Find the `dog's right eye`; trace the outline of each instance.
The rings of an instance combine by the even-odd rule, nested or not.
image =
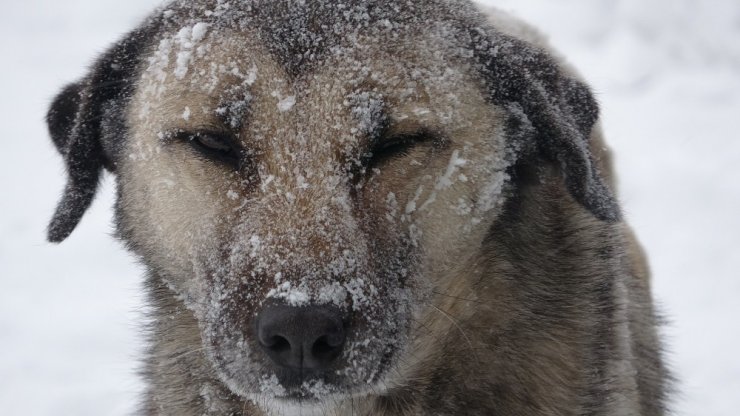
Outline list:
[[[426,132],[419,132],[411,134],[404,134],[381,139],[375,144],[367,155],[366,159],[365,166],[370,169],[378,167],[393,159],[408,155],[412,149],[418,145],[435,140],[434,136]]]
[[[173,135],[178,139],[185,142],[200,155],[212,160],[228,164],[236,168],[240,167],[241,153],[240,148],[232,138],[226,134],[215,132],[199,131],[201,132],[187,132],[181,131]]]

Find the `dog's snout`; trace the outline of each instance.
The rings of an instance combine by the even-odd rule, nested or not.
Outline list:
[[[307,306],[297,307],[286,305],[272,305],[263,309],[256,319],[256,326],[259,344],[274,363],[287,370],[300,372],[309,371],[325,371],[341,353],[346,337],[341,311],[335,307],[327,306]]]

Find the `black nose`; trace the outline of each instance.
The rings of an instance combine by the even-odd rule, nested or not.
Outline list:
[[[256,319],[257,331],[259,343],[274,363],[285,369],[302,373],[306,370],[315,371],[325,371],[340,354],[345,341],[345,334],[344,325],[341,313],[337,308],[329,306],[312,306],[296,307],[285,305],[269,305],[264,308]]]

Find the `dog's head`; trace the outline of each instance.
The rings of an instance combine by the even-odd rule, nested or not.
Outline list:
[[[563,72],[545,52],[490,28],[469,4],[440,0],[421,7],[378,1],[321,2],[263,1],[225,3],[220,1],[175,2],[162,10],[104,55],[85,79],[66,88],[53,102],[48,118],[51,135],[68,166],[69,182],[49,229],[49,240],[59,242],[70,234],[93,199],[99,175],[105,167],[116,174],[118,189],[117,214],[119,235],[196,315],[203,345],[218,376],[236,395],[316,402],[379,391],[402,382],[423,359],[432,296],[463,281],[507,197],[517,192],[516,166],[556,166],[572,198],[602,221],[617,221],[619,212],[589,153],[588,141],[598,110],[587,88]]]

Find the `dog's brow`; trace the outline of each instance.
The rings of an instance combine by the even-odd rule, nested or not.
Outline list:
[[[245,118],[249,111],[249,105],[252,99],[251,93],[249,87],[244,84],[238,84],[226,89],[219,97],[219,104],[215,111],[216,115],[223,124],[228,127],[235,130],[241,128]]]
[[[356,123],[357,129],[370,143],[377,141],[385,134],[389,126],[389,118],[385,101],[381,95],[367,90],[361,90],[353,93],[349,99],[351,103],[351,114]]]

